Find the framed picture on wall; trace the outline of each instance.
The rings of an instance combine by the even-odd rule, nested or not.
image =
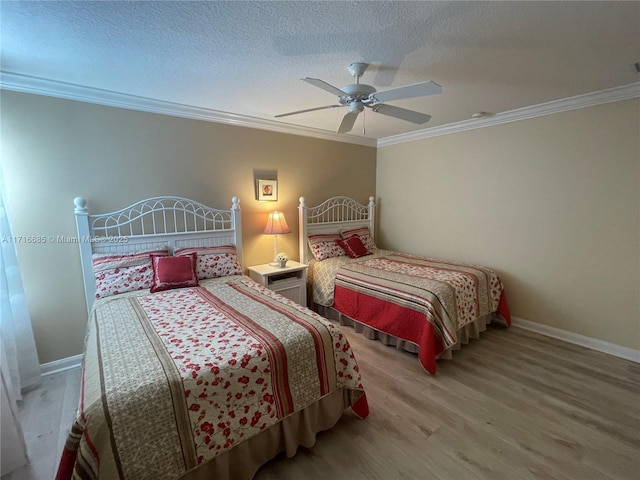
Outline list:
[[[278,194],[277,187],[277,180],[268,180],[258,179],[258,201],[277,201]]]

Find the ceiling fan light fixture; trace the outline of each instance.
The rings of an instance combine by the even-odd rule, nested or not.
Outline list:
[[[349,111],[352,113],[359,113],[363,111],[364,110],[364,106],[362,102],[360,101],[354,101],[349,104]]]
[[[356,83],[347,85],[340,89],[317,78],[305,77],[301,80],[337,96],[338,104],[311,108],[276,115],[275,118],[338,107],[349,107],[349,111],[344,116],[337,133],[348,133],[353,127],[356,119],[360,113],[364,112],[365,106],[370,108],[377,113],[417,124],[426,123],[431,117],[430,115],[383,103],[387,101],[401,100],[443,93],[441,86],[431,80],[393,88],[380,92],[370,85],[360,83],[358,78],[367,70],[368,64],[356,62],[349,65],[349,71],[356,79]]]

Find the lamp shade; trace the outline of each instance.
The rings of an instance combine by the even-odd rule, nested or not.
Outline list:
[[[283,213],[278,211],[273,212],[269,213],[268,219],[265,227],[264,234],[277,235],[282,234],[286,234],[291,232],[290,228],[289,228]]]

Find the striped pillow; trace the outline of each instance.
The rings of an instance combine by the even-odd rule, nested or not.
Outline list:
[[[199,279],[215,278],[242,274],[242,269],[238,259],[236,249],[234,245],[225,245],[221,246],[185,248],[174,251],[174,256],[182,256],[197,253],[196,271]]]
[[[92,261],[96,284],[95,298],[102,298],[122,293],[150,288],[153,282],[152,256],[161,255],[168,255],[168,250],[156,250],[135,252],[128,254],[93,254]]]
[[[310,235],[308,238],[309,247],[316,260],[320,261],[329,258],[347,255],[343,249],[336,241],[341,239],[340,235],[336,234],[318,234],[316,235]]]

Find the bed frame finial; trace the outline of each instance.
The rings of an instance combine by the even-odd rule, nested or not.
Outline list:
[[[86,207],[86,200],[82,197],[76,197],[74,200],[75,207],[76,205],[75,212],[76,214],[81,213],[88,213]]]
[[[235,197],[232,197],[232,210],[236,210],[240,209],[240,201],[238,197],[237,196],[233,196]]]
[[[305,204],[305,198],[306,197],[303,196],[299,197],[299,207],[303,207],[307,206]]]

